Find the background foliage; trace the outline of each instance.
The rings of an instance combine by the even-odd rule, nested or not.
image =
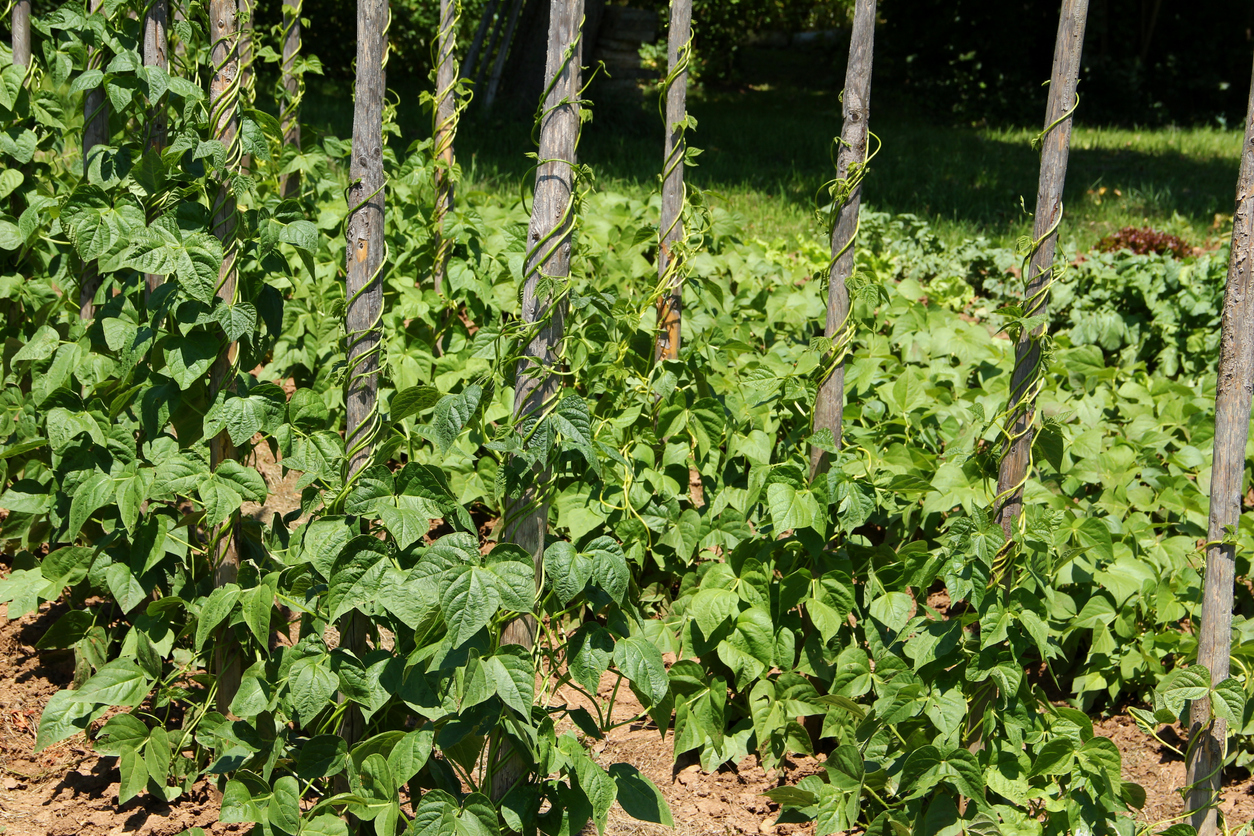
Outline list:
[[[89,729],[123,772],[120,801],[142,792],[174,798],[206,774],[224,786],[222,818],[285,833],[343,833],[345,812],[387,834],[399,828],[489,836],[504,827],[574,835],[614,805],[665,821],[655,788],[628,766],[600,767],[584,746],[620,720],[597,691],[603,676],[632,691],[645,714],[709,770],[752,753],[771,766],[796,753],[826,753],[824,773],[772,793],[790,816],[817,819],[820,835],[855,827],[934,834],[959,826],[1009,834],[1128,833],[1144,793],[1122,779],[1119,750],[1094,733],[1090,713],[1133,705],[1148,728],[1173,721],[1202,692],[1240,732],[1232,759],[1248,761],[1254,600],[1239,587],[1235,678],[1209,689],[1193,667],[1199,541],[1205,537],[1218,307],[1228,254],[1223,243],[1158,255],[1062,246],[1025,538],[1003,584],[1002,531],[987,521],[1017,313],[1019,252],[979,236],[944,236],[921,216],[864,210],[854,284],[856,339],[848,370],[847,448],[817,480],[808,476],[809,414],[820,363],[826,241],[760,236],[726,206],[693,194],[684,359],[652,363],[658,199],[647,191],[591,190],[580,198],[572,280],[552,289],[569,301],[566,391],[541,420],[520,426],[510,421],[527,199],[468,180],[445,230],[457,240],[446,300],[430,290],[431,144],[390,125],[382,406],[386,428],[370,467],[355,481],[344,475],[342,338],[346,141],[311,130],[302,149],[283,149],[272,117],[246,108],[241,134],[255,164],[246,178],[226,172],[193,68],[205,66],[201,7],[176,31],[193,72],[165,74],[138,66],[138,25],[120,1],[91,16],[70,4],[39,19],[41,63],[26,75],[0,50],[2,397],[0,532],[13,564],[0,589],[12,618],[54,599],[73,604],[40,643],[76,654],[77,678],[45,711],[40,746]],[[235,585],[214,589],[205,534],[248,501],[261,505],[271,489],[247,463],[209,469],[202,442],[224,428],[245,452],[265,448],[299,478],[300,508],[239,522],[245,565]],[[544,587],[533,595],[528,556],[497,542],[503,507],[524,463],[543,465],[554,481]],[[209,231],[208,206],[224,176],[241,204],[241,292],[227,301],[213,295],[223,252]],[[81,92],[103,84],[112,108],[110,143],[80,159]],[[212,650],[235,647],[245,661],[244,685],[225,708],[217,703]],[[227,339],[242,343],[236,390],[209,397],[208,368]],[[533,654],[500,643],[502,625],[525,612],[542,615],[543,639]],[[488,796],[505,745],[524,753],[525,782],[495,805]],[[94,260],[104,279],[96,319],[83,321],[73,300],[83,265]],[[172,116],[169,147],[153,151],[136,128],[161,101]],[[367,649],[338,647],[331,628],[353,612],[369,622]],[[367,734],[350,749],[336,733],[349,707],[363,712]],[[278,176],[301,171],[300,198],[279,200]],[[86,68],[87,46],[109,52],[102,72]],[[157,293],[144,293],[143,271],[166,277]],[[1233,533],[1247,555],[1254,524]]]

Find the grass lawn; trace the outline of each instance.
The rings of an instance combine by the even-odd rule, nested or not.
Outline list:
[[[749,232],[766,239],[822,235],[813,213],[816,192],[832,174],[832,139],[841,129],[839,90],[843,62],[816,52],[744,50],[741,85],[734,89],[709,89],[690,98],[690,109],[700,124],[690,143],[704,150],[689,177],[691,184],[715,193],[720,204],[744,217]],[[1241,147],[1241,129],[1202,128],[1116,129],[1086,125],[1100,116],[1085,112],[1082,98],[1073,135],[1065,198],[1063,241],[1087,249],[1103,236],[1125,225],[1146,225],[1177,234],[1196,246],[1228,233]],[[923,116],[883,81],[872,93],[871,128],[883,144],[864,181],[863,200],[872,209],[926,217],[946,241],[984,235],[994,244],[1011,245],[1031,228],[1021,204],[1034,206],[1039,159],[1029,143],[1041,127],[998,128],[950,126]],[[655,188],[661,163],[661,118],[652,105],[594,108],[594,118],[581,142],[581,159],[595,170],[600,188],[644,196]],[[463,121],[455,148],[470,188],[515,194],[530,165],[531,125],[525,122],[478,118],[473,111]],[[312,79],[301,119],[316,130],[351,137],[351,98],[342,87]],[[428,136],[429,120],[418,106],[419,84],[399,83],[400,125],[405,138]],[[1039,98],[1044,113],[1045,88],[1025,92]]]

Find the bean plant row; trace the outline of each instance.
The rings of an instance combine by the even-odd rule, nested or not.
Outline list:
[[[676,284],[658,265],[661,203],[599,191],[586,167],[571,174],[569,277],[532,268],[531,200],[451,190],[461,174],[439,138],[405,142],[393,119],[399,96],[386,99],[377,397],[370,446],[348,445],[346,393],[355,380],[345,341],[345,224],[362,203],[349,140],[290,129],[299,83],[278,94],[283,122],[239,90],[237,149],[221,139],[207,89],[214,68],[208,6],[194,0],[171,9],[169,70],[143,63],[144,3],[107,0],[92,9],[72,2],[34,20],[36,53],[25,67],[0,45],[0,537],[12,563],[0,589],[10,619],[57,606],[39,650],[73,654],[75,681],[50,699],[38,731],[39,749],[86,732],[98,753],[119,759],[119,804],[144,793],[173,801],[207,778],[222,788],[221,819],[267,834],[580,834],[590,821],[603,834],[614,805],[643,820],[672,823],[664,796],[634,765],[601,763],[588,743],[639,722],[711,771],[752,756],[781,773],[797,755],[823,755],[821,771],[768,792],[785,821],[815,820],[817,833],[1186,834],[1191,827],[1144,818],[1145,791],[1124,779],[1119,748],[1095,732],[1093,715],[1126,706],[1152,735],[1203,695],[1237,734],[1229,761],[1253,761],[1254,600],[1240,587],[1232,650],[1237,676],[1216,684],[1194,663],[1211,452],[1224,249],[1195,256],[1059,251],[1016,560],[998,561],[1007,540],[993,507],[1015,349],[1005,333],[1024,326],[1018,254],[977,239],[946,247],[920,219],[861,210],[851,275],[841,445],[810,419],[831,341],[819,339],[832,254],[826,244],[758,241],[732,212],[689,189],[682,219],[683,351],[657,351],[657,304]],[[523,276],[562,308],[566,326],[552,348],[561,385],[540,410],[516,413],[515,393],[536,328],[523,309]],[[318,69],[314,58],[282,58],[281,32],[257,32],[255,86],[282,62],[297,74]],[[539,585],[532,550],[510,542],[507,522],[523,502],[542,511]],[[103,140],[83,153],[83,98],[100,89],[108,106]],[[300,501],[278,513],[259,462],[276,461]],[[1254,521],[1233,529],[1238,574],[1247,574]],[[215,579],[222,536],[233,539],[239,572]],[[234,206],[234,245],[223,243],[213,212]],[[212,438],[226,438],[236,454],[210,462]],[[97,283],[85,318],[78,299],[86,275]],[[234,259],[235,291],[223,294],[223,259]],[[506,638],[529,615],[533,644]],[[542,474],[545,505],[527,500]]]

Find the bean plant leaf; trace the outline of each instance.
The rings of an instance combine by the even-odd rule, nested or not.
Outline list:
[[[139,704],[148,694],[150,682],[146,674],[133,660],[117,659],[105,665],[80,688],[71,693],[70,702],[93,705],[133,707]]]
[[[616,786],[616,799],[625,812],[637,820],[657,823],[670,827],[674,826],[673,818],[667,801],[655,784],[635,767],[624,763],[615,763],[609,769],[609,773]]]
[[[635,635],[620,641],[615,645],[613,657],[614,663],[623,673],[643,694],[656,703],[665,699],[669,690],[669,680],[661,654],[657,647],[642,636]]]
[[[438,452],[442,455],[448,451],[478,408],[483,391],[480,386],[472,384],[459,393],[446,395],[436,404],[433,416],[426,429],[427,436],[434,442]]]

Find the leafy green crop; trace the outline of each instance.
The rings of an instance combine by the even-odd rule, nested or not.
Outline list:
[[[518,292],[527,242],[527,202],[464,190],[441,230],[455,244],[443,297],[430,288],[434,160],[429,139],[385,152],[388,181],[380,436],[368,468],[344,480],[343,233],[349,142],[326,136],[283,150],[276,119],[245,104],[240,130],[251,171],[225,171],[201,89],[206,48],[201,7],[174,28],[184,59],[173,75],[140,66],[130,6],[114,1],[93,15],[69,5],[39,21],[44,56],[24,73],[0,46],[0,419],[0,534],[14,561],[0,588],[11,619],[53,600],[70,604],[39,645],[75,652],[75,685],[51,698],[39,731],[39,747],[91,729],[99,752],[120,759],[120,802],[145,792],[172,800],[207,775],[223,787],[222,819],[281,833],[413,832],[576,834],[590,820],[603,830],[612,805],[664,822],[670,817],[657,789],[629,764],[602,768],[583,745],[625,721],[601,685],[627,688],[675,749],[711,769],[754,753],[770,768],[798,753],[824,753],[824,772],[770,793],[788,817],[816,819],[820,836],[856,828],[932,835],[956,827],[1009,834],[1128,833],[1145,794],[1122,779],[1119,750],[1093,732],[1092,712],[1141,701],[1147,726],[1171,720],[1197,692],[1191,622],[1199,607],[1197,545],[1205,538],[1218,310],[1226,251],[1192,258],[1071,253],[1057,292],[1023,543],[1006,566],[1001,528],[989,522],[1012,354],[1017,256],[978,240],[947,248],[917,217],[862,213],[842,449],[828,472],[809,480],[808,447],[833,441],[810,433],[828,252],[816,242],[790,246],[747,238],[733,212],[693,199],[683,358],[654,363],[658,203],[593,191],[580,199],[568,300],[562,395],[538,417],[511,418],[520,326]],[[234,583],[214,588],[208,532],[241,509],[264,505],[271,490],[249,458],[263,447],[299,479],[300,505],[283,516],[240,518],[241,571]],[[539,594],[530,555],[498,541],[504,508],[534,473],[547,473],[552,512]],[[1254,720],[1246,690],[1254,637],[1247,594],[1233,635],[1239,677],[1213,688],[1215,710],[1241,732],[1234,757],[1248,763]],[[208,215],[223,175],[240,203],[240,290],[226,302],[214,294],[223,255]],[[83,91],[101,84],[111,101],[110,140],[83,165],[77,145]],[[82,264],[94,259],[103,280],[94,320],[81,321],[75,293]],[[213,656],[237,653],[244,678],[228,706],[218,705]],[[235,383],[210,399],[210,367],[227,340],[240,343]],[[501,643],[505,624],[526,613],[539,619],[536,649]],[[366,649],[340,647],[332,625],[351,612],[368,622]],[[244,456],[210,471],[204,441],[224,430]],[[167,147],[148,149],[142,129],[155,105],[170,117]],[[508,751],[523,755],[523,779],[499,792],[496,777]],[[350,748],[338,734],[351,705],[364,717],[365,734]],[[300,171],[300,198],[279,200],[279,177]],[[102,71],[87,70],[87,47],[107,52]],[[1254,522],[1232,533],[1249,547]],[[165,278],[148,294],[143,273]]]

